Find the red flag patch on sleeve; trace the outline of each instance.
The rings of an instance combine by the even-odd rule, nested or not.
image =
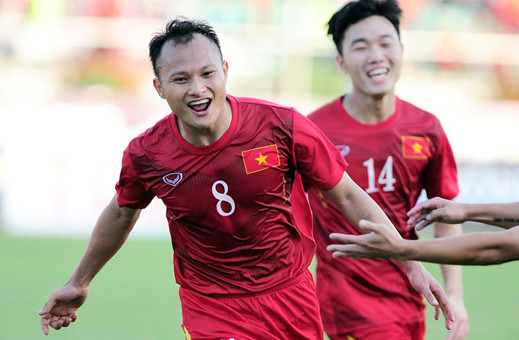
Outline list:
[[[414,136],[402,136],[402,150],[404,158],[419,159],[426,159],[431,157],[430,146],[430,139],[422,137]]]
[[[276,167],[280,165],[280,159],[278,151],[276,144],[261,147],[247,150],[242,152],[242,156],[245,168],[246,173],[249,174],[261,171],[272,167]]]

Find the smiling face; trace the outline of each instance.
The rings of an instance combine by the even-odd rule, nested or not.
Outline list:
[[[230,107],[226,102],[226,84],[228,67],[227,62],[223,61],[217,46],[211,40],[200,34],[195,33],[193,39],[186,44],[173,45],[171,41],[164,44],[157,62],[160,80],[155,77],[154,85],[159,95],[166,100],[177,118],[182,135],[189,141],[198,135],[221,136],[228,126],[227,122],[230,121]]]
[[[371,16],[347,28],[342,44],[342,55],[337,55],[336,60],[342,72],[351,76],[355,94],[378,98],[394,93],[394,87],[400,76],[402,64],[402,54],[403,50],[396,30],[389,20],[381,16]]]

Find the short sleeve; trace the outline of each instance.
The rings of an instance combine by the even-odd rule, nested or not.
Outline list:
[[[343,157],[337,149],[313,122],[298,112],[294,112],[293,125],[294,161],[297,171],[301,174],[306,185],[310,185],[322,190],[330,190],[340,181],[344,174],[347,164]]]
[[[427,196],[431,198],[437,196],[447,199],[452,199],[456,197],[459,192],[457,170],[456,162],[454,157],[453,152],[444,130],[440,126],[441,132],[438,141],[438,147],[429,164],[424,171],[424,187],[427,193]]]
[[[116,184],[117,200],[119,206],[125,206],[134,209],[142,209],[146,208],[154,197],[154,195],[147,190],[143,182],[139,177],[134,165],[128,147],[124,152],[122,162],[122,166],[119,180]]]

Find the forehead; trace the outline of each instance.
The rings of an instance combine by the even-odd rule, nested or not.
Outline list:
[[[208,66],[221,64],[221,56],[217,45],[210,39],[200,34],[196,33],[191,41],[186,44],[180,44],[174,45],[172,41],[167,41],[163,46],[158,61],[158,66],[162,74],[165,71],[169,73],[170,71],[187,72],[194,69]]]
[[[388,19],[382,16],[371,16],[360,21],[348,27],[345,33],[344,37],[343,44],[349,45],[353,42],[360,39],[363,40],[371,40],[378,39],[383,36],[391,36],[398,40],[398,34],[395,28]]]

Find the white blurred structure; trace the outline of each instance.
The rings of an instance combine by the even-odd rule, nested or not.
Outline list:
[[[73,16],[27,23],[26,17],[0,13],[0,50],[14,57],[0,59],[0,227],[14,234],[63,235],[86,235],[90,233],[100,212],[114,195],[122,153],[129,140],[169,112],[167,106],[154,92],[151,81],[152,74],[147,55],[147,45],[153,33],[162,28],[165,20],[146,18],[100,18]],[[433,70],[417,69],[415,64],[436,62],[473,64],[486,69],[495,63],[519,69],[519,35],[501,34],[403,30],[402,34],[405,50],[406,65],[397,89],[399,96],[437,115],[447,132],[459,164],[461,194],[458,200],[462,202],[496,202],[519,201],[519,156],[517,130],[519,123],[519,103],[515,101],[497,101],[492,98],[495,81],[471,73],[449,79]],[[213,22],[220,37],[225,58],[230,62],[229,92],[235,95],[256,96],[294,106],[305,114],[341,94],[341,88],[330,94],[316,94],[313,88],[315,82],[327,82],[314,66],[314,59],[324,59],[333,68],[334,45],[325,36],[323,22],[339,6],[337,1],[272,1],[278,23]],[[131,74],[138,86],[126,98],[142,103],[142,107],[129,109],[113,98],[109,88],[95,85],[78,94],[60,84],[64,68],[87,49],[115,49],[123,52],[132,64],[114,65]],[[152,236],[168,236],[165,209],[157,199],[142,214],[133,235]],[[180,14],[204,19],[207,8],[197,1],[169,1],[155,0],[145,4],[172,5],[163,15],[170,17]],[[446,41],[456,49],[442,49]],[[249,1],[259,6],[262,1]],[[130,123],[129,110],[134,115]],[[446,50],[440,56],[437,50]]]

